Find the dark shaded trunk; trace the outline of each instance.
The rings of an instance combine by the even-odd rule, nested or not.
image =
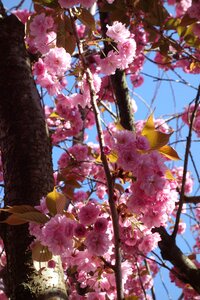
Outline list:
[[[18,205],[25,204],[34,205],[38,204],[41,197],[44,196],[53,189],[53,174],[50,142],[39,95],[32,76],[30,61],[25,47],[24,38],[24,27],[13,14],[12,16],[6,16],[0,20],[0,117],[0,138],[3,166],[5,186],[5,205]],[[61,299],[66,299],[66,293],[62,273],[62,268],[58,267],[57,273],[52,276],[58,276],[56,285],[50,281],[46,274],[39,274],[34,270],[29,246],[32,240],[28,232],[28,225],[8,226],[10,225],[1,225],[1,235],[3,239],[5,247],[7,259],[6,275],[5,280],[7,290],[10,295],[11,299],[49,299],[53,295],[59,295]]]

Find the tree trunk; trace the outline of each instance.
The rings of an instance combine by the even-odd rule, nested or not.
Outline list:
[[[53,189],[53,174],[50,142],[39,95],[32,76],[30,60],[25,47],[24,38],[24,26],[14,15],[6,16],[0,20],[0,132],[0,137],[5,186],[5,205],[15,205],[28,204],[33,206],[38,204],[40,199]],[[9,226],[3,224],[1,227],[1,235],[3,239],[7,258],[6,275],[5,282],[7,291],[11,299],[24,299],[28,300],[35,299],[49,299],[53,296],[58,296],[53,299],[67,299],[62,269],[60,266],[51,275],[43,272],[39,273],[33,268],[31,253],[29,247],[32,240],[28,232],[28,225]]]

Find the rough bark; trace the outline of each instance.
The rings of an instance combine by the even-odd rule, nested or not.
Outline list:
[[[40,101],[40,97],[37,91],[32,75],[30,61],[25,47],[24,38],[24,27],[14,15],[6,16],[0,20],[0,115],[0,141],[3,165],[5,186],[5,205],[17,205],[24,204],[35,205],[39,203],[40,198],[53,189],[53,176],[50,141],[46,127],[43,112]],[[31,253],[29,246],[32,240],[28,232],[28,225],[8,226],[10,225],[1,225],[1,235],[3,239],[5,247],[7,259],[7,265],[5,283],[11,299],[49,299],[54,295],[60,297],[55,299],[67,299],[62,270],[59,265],[57,273],[52,275],[48,278],[47,274],[39,273],[33,268]],[[51,279],[56,278],[56,283],[51,281]]]
[[[161,240],[158,244],[161,251],[162,258],[169,261],[176,269],[176,275],[182,282],[190,284],[199,295],[200,293],[200,270],[188,257],[184,255],[180,249],[177,246],[173,237],[169,235],[164,227],[158,227],[160,228],[156,228],[152,229],[152,232],[157,232],[160,234]]]

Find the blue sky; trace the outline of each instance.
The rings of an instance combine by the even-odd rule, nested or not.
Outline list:
[[[196,90],[190,87],[177,82],[161,81],[156,81],[149,77],[145,77],[144,85],[132,91],[132,95],[136,102],[139,110],[135,114],[135,120],[146,119],[149,114],[149,110],[140,99],[144,99],[149,105],[153,100],[152,108],[155,112],[154,114],[156,118],[163,116],[167,118],[172,114],[183,112],[183,108],[192,100],[196,97]],[[167,287],[171,298],[167,294],[159,277],[157,275],[155,287],[157,298],[159,300],[178,299],[181,293],[180,289],[175,288],[173,284],[169,284],[170,282],[168,274],[168,271],[162,271],[163,280]],[[146,62],[143,72],[158,77],[162,77],[162,70],[158,70],[156,66],[150,62]],[[190,75],[185,73],[178,69],[177,72],[187,81],[197,88],[199,84],[199,75]],[[197,168],[200,169],[200,161],[199,156],[200,150],[200,146],[197,141],[193,147],[192,145],[192,153],[197,164]],[[177,151],[182,159],[184,158],[185,144],[181,142],[177,147]],[[171,71],[167,71],[163,78],[178,80],[178,77]],[[8,8],[20,2],[18,1],[3,0],[3,4]],[[185,242],[179,237],[178,241],[181,249],[187,252],[189,251]],[[56,169],[56,162],[59,157],[61,152],[56,149],[53,152],[54,165]],[[188,230],[185,237],[189,243],[193,241],[191,234]],[[24,8],[29,8],[31,1],[27,0],[24,4]],[[183,134],[187,134],[188,128],[186,125],[183,130]],[[172,142],[177,134],[175,132],[171,139]],[[175,130],[176,128],[176,124],[175,120],[172,124]],[[189,164],[189,170],[193,170],[191,162]],[[199,185],[196,181],[195,185],[195,189],[198,189]],[[193,132],[193,138],[197,140],[196,134]],[[178,162],[178,164],[182,165],[183,161]],[[92,139],[95,139],[94,133]],[[132,90],[131,85],[129,90]],[[187,222],[189,225],[188,219]]]

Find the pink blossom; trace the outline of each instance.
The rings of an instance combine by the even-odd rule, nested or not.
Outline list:
[[[44,76],[44,75],[46,71],[45,65],[42,59],[40,57],[39,60],[34,64],[33,73],[35,75],[40,76]]]
[[[102,217],[103,218],[98,218],[95,223],[94,226],[95,230],[102,233],[106,231],[108,223],[108,220],[107,219]]]
[[[116,69],[120,67],[120,62],[119,55],[115,52],[112,49],[110,52],[109,50],[107,57],[103,59],[99,60],[99,65],[102,73],[106,74],[107,75],[111,75],[115,73]]]
[[[49,250],[55,255],[60,255],[67,249],[71,249],[73,244],[72,242],[72,238],[74,233],[75,223],[70,219],[63,215],[57,214],[46,223],[45,224],[42,229],[42,244],[48,246]]]
[[[88,250],[91,254],[99,256],[104,255],[105,252],[107,252],[110,244],[110,242],[108,238],[108,234],[103,234],[100,232],[96,232],[98,231],[94,230],[90,232],[89,232],[85,241],[85,245],[86,245]]]
[[[8,300],[8,298],[2,289],[1,291],[0,289],[0,300]]]
[[[77,224],[77,226],[75,228],[74,233],[76,237],[81,238],[85,236],[87,231],[84,225],[82,224]]]
[[[48,260],[48,268],[55,268],[56,266],[56,262],[54,260],[50,260],[49,262]]]
[[[86,206],[83,206],[80,210],[80,211],[78,215],[79,219],[82,224],[87,225],[93,224],[96,220],[100,212],[99,206],[98,206],[93,203],[89,202]]]
[[[12,14],[16,15],[20,21],[24,24],[29,20],[27,19],[31,16],[31,12],[26,9],[21,10],[19,9],[11,12],[13,13]]]
[[[62,74],[69,69],[70,69],[71,63],[71,57],[69,53],[68,54],[64,48],[60,48],[54,47],[56,48],[50,49],[50,50],[47,54],[44,59],[44,62],[49,72],[53,74],[60,75]]]
[[[107,30],[106,35],[111,38],[116,42],[123,42],[130,37],[130,32],[125,26],[125,25],[120,22],[116,21],[111,25],[112,26],[107,25]]]
[[[105,300],[106,298],[106,293],[102,292],[91,292],[87,294],[87,299],[90,300]]]
[[[135,88],[136,88],[142,85],[144,81],[144,77],[140,75],[136,74],[131,74],[130,77],[131,82]]]
[[[31,35],[36,36],[41,36],[46,33],[46,31],[52,28],[54,24],[54,21],[52,17],[51,16],[47,16],[43,13],[40,14],[35,16],[30,24],[30,31]]]
[[[67,9],[79,4],[81,2],[78,0],[58,0],[59,3],[62,8],[66,8]]]
[[[182,181],[183,173],[183,167],[176,167],[172,169],[172,173],[175,178],[176,179],[179,190],[181,190]],[[188,171],[187,170],[186,177],[186,181],[184,187],[184,192],[187,194],[191,193],[193,188],[194,182],[190,172]]]
[[[200,3],[198,0],[197,2],[193,1],[191,6],[188,8],[187,12],[191,18],[196,18],[198,21],[200,18]]]
[[[73,200],[78,202],[82,202],[86,200],[87,200],[88,196],[88,194],[84,191],[79,190],[79,192],[78,190],[75,194],[74,192],[74,196]]]
[[[76,24],[76,27],[77,33],[80,39],[84,37],[84,33],[85,33],[86,26],[82,24]]]
[[[153,250],[157,247],[158,241],[162,240],[161,239],[159,234],[157,233],[153,233],[155,234],[149,234],[143,237],[141,242],[138,247],[139,250],[143,253],[147,253]]]
[[[135,144],[137,149],[142,150],[148,150],[150,146],[149,143],[149,142],[146,137],[138,135],[136,136],[136,140]]]
[[[187,226],[186,223],[182,222],[179,222],[178,227],[178,234],[183,234],[185,231]]]
[[[125,69],[129,67],[127,66],[132,63],[134,58],[136,54],[136,43],[134,39],[129,39],[123,42],[118,44],[119,55],[120,61],[120,67],[121,69]]]
[[[178,17],[182,16],[192,4],[192,0],[182,0],[178,1],[178,2],[176,6],[176,13]]]
[[[57,36],[55,32],[53,31],[51,31],[45,34],[40,35],[42,36],[36,36],[33,41],[35,46],[39,52],[43,54],[47,54],[51,48],[56,46],[56,38]]]

